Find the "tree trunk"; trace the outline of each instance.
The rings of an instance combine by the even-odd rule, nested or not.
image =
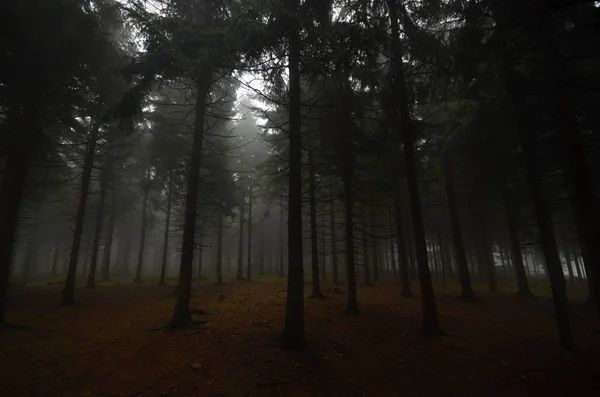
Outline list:
[[[149,193],[149,186],[145,187],[143,202],[142,207],[142,216],[141,229],[139,249],[138,256],[138,260],[136,269],[136,273],[134,281],[136,283],[142,283],[142,272],[144,255],[145,243],[146,232],[147,218],[147,204]],[[147,173],[147,178],[146,182],[149,183],[150,179],[150,174],[149,169]]]
[[[105,240],[104,250],[103,257],[101,273],[102,273],[102,281],[108,281],[110,277],[110,269],[111,257],[114,235],[114,231],[116,216],[116,193],[113,188],[113,203],[111,211],[107,233]]]
[[[238,256],[237,273],[236,280],[243,280],[243,262],[244,244],[243,246],[244,240],[244,226],[245,204],[245,198],[242,192],[240,204],[240,212],[239,233],[238,252]]]
[[[523,263],[523,259],[518,227],[517,228],[516,216],[513,203],[511,198],[511,194],[507,187],[505,188],[504,197],[504,205],[513,258],[513,262],[517,283],[517,292],[518,296],[527,297],[533,296],[530,290],[527,278],[525,267]]]
[[[332,280],[334,285],[340,284],[339,283],[337,250],[336,243],[336,232],[335,215],[334,210],[333,199],[330,205],[330,220],[331,248],[332,252],[331,256],[332,260]]]
[[[412,296],[410,285],[410,281],[407,257],[405,250],[406,245],[404,240],[402,218],[402,210],[400,198],[400,191],[398,190],[394,197],[395,212],[395,216],[394,218],[396,226],[397,250],[399,269],[399,273],[401,289],[400,293],[402,297],[408,297]]]
[[[454,246],[455,259],[459,276],[461,287],[461,291],[460,298],[464,300],[474,300],[475,296],[472,287],[467,259],[464,245],[454,190],[452,167],[448,159],[445,163],[445,178],[446,194],[448,202],[448,207],[450,218],[450,222],[452,230],[452,235]]]
[[[280,277],[284,277],[284,216],[283,205],[283,201],[281,198],[280,203],[280,225],[279,242],[279,246],[278,269],[279,267],[278,276]]]
[[[289,183],[288,244],[288,272],[285,323],[280,337],[283,348],[292,349],[304,346],[305,342],[304,309],[304,287],[302,217],[302,182],[301,169],[302,165],[301,118],[301,104],[300,73],[299,67],[301,48],[301,41],[299,35],[300,28],[292,26],[289,32],[288,62],[289,70]],[[299,0],[289,0],[289,11],[295,16],[298,10]],[[297,24],[296,19],[291,19],[290,23]]]
[[[189,305],[191,294],[192,273],[194,250],[194,240],[196,229],[197,206],[204,131],[205,104],[212,79],[212,73],[206,72],[202,79],[196,80],[195,125],[187,186],[180,267],[178,282],[178,293],[175,308],[170,323],[172,329],[188,327],[190,322]]]
[[[312,291],[311,298],[319,298],[323,297],[320,284],[319,265],[318,240],[316,205],[316,195],[314,161],[313,155],[310,149],[308,155],[309,179],[309,190],[310,212],[311,249],[312,285]]]
[[[172,176],[173,175],[169,174],[169,178],[167,200],[166,219],[165,224],[165,228],[163,242],[163,249],[161,267],[160,278],[158,284],[161,285],[165,285],[166,281],[166,273],[167,263],[169,248],[169,233],[171,212],[173,191],[173,181]]]
[[[357,300],[356,285],[354,245],[353,199],[352,192],[353,174],[354,172],[351,143],[349,137],[344,139],[342,144],[344,148],[344,173],[343,177],[344,189],[345,231],[345,247],[348,294],[346,313],[353,315],[359,315]]]
[[[495,268],[495,263],[493,255],[492,246],[490,241],[488,232],[488,228],[484,211],[481,211],[479,217],[481,235],[482,249],[482,253],[484,257],[488,279],[488,284],[490,292],[496,292],[498,291],[496,275]]]
[[[492,3],[496,7],[493,11],[498,22],[498,31],[503,59],[502,68],[504,81],[515,112],[518,130],[521,136],[526,166],[526,175],[528,184],[531,190],[536,221],[540,232],[541,240],[552,291],[559,336],[562,347],[569,349],[573,348],[569,308],[566,293],[566,285],[553,228],[550,210],[546,201],[542,186],[542,176],[538,168],[539,164],[537,145],[538,135],[537,126],[527,120],[529,115],[525,113],[527,107],[519,90],[519,84],[515,77],[515,73],[512,69],[508,40],[506,36],[510,29],[506,22],[511,20],[510,16],[501,7],[500,3]]]
[[[537,142],[537,136],[528,128],[527,130],[521,129],[521,134],[525,135],[523,140],[526,162],[526,166],[528,183],[532,192],[535,214],[541,236],[542,246],[546,262],[547,269],[550,280],[560,341],[562,346],[567,349],[573,348],[573,344],[568,301],[566,293],[566,285],[553,228],[550,211],[544,197],[541,184],[541,176],[538,169]]]
[[[218,230],[217,243],[216,271],[217,285],[223,285],[222,270],[222,250],[223,228],[223,204],[221,203],[219,210]]]
[[[252,217],[253,195],[253,188],[251,183],[249,189],[249,194],[248,217],[248,240],[247,257],[246,280],[251,282],[252,268]]]
[[[388,210],[389,224],[389,231],[391,237],[389,243],[389,255],[390,259],[389,260],[390,266],[392,270],[394,279],[397,279],[398,277],[395,259],[394,254],[394,234],[395,236],[394,229],[394,219],[392,214],[392,210],[391,206]],[[400,224],[400,229],[402,226]]]
[[[368,248],[367,226],[365,216],[365,206],[362,204],[360,214],[360,220],[362,229],[361,236],[361,244],[362,262],[364,275],[364,279],[363,281],[364,285],[370,286],[371,284],[369,255]]]
[[[600,215],[597,198],[594,193],[592,175],[585,151],[581,130],[576,112],[573,106],[568,82],[563,74],[566,67],[566,62],[555,41],[553,27],[544,25],[541,29],[535,31],[541,34],[541,42],[549,72],[549,82],[554,101],[554,109],[557,118],[556,123],[564,142],[563,148],[566,154],[568,171],[565,175],[572,197],[572,204],[575,216],[581,226],[581,243],[585,245],[591,266],[588,273],[588,277],[592,277],[595,291],[600,291]],[[600,300],[595,295],[597,315],[600,316]],[[541,1],[542,8],[545,12],[548,5]]]
[[[62,292],[62,305],[68,306],[75,304],[75,295],[74,291],[75,287],[77,271],[77,265],[84,223],[90,183],[100,123],[98,121],[92,128],[89,139],[85,156],[84,161],[81,183],[81,189],[76,218],[72,245],[69,262],[69,266],[65,286]]]
[[[102,177],[101,186],[97,214],[92,251],[90,269],[88,274],[88,278],[86,288],[90,289],[95,287],[95,281],[97,268],[98,254],[102,230],[102,226],[104,215],[104,209],[106,193],[107,189],[107,184]]]

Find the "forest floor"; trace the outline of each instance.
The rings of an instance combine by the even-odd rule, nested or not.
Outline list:
[[[78,306],[67,308],[59,307],[60,287],[52,285],[11,291],[9,320],[27,326],[0,331],[0,395],[10,397],[35,396],[67,397],[102,396],[283,396],[287,397],[332,396],[355,397],[424,396],[510,396],[600,396],[600,342],[599,325],[592,309],[579,304],[573,304],[573,323],[578,349],[573,352],[564,352],[558,347],[551,301],[547,298],[521,299],[507,293],[479,293],[482,301],[471,303],[460,302],[452,289],[436,293],[441,320],[447,336],[429,340],[420,335],[421,304],[418,297],[402,299],[396,285],[383,282],[373,287],[362,286],[357,289],[361,315],[353,318],[344,314],[346,296],[344,287],[324,286],[326,299],[306,299],[306,330],[309,347],[303,351],[289,352],[276,348],[274,342],[284,322],[285,288],[283,281],[270,279],[250,282],[232,282],[222,287],[206,284],[195,290],[191,308],[206,310],[209,314],[195,317],[208,321],[202,328],[184,331],[149,331],[169,319],[174,303],[172,287],[122,284],[77,291]]]

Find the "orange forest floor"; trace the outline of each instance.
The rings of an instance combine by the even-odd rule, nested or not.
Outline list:
[[[198,329],[172,332],[150,330],[169,319],[174,303],[172,287],[124,284],[77,291],[78,307],[59,307],[60,286],[47,286],[12,290],[8,315],[10,321],[30,326],[0,331],[0,395],[8,397],[35,396],[67,397],[72,396],[341,396],[345,397],[426,396],[566,396],[600,396],[600,336],[593,308],[573,303],[573,324],[578,350],[564,353],[558,346],[551,301],[547,298],[521,299],[507,293],[479,293],[481,302],[467,303],[456,300],[456,290],[437,291],[437,297],[441,321],[448,336],[429,340],[420,335],[421,302],[417,296],[407,299],[400,298],[398,287],[390,282],[383,282],[374,287],[359,286],[358,293],[361,317],[345,316],[345,288],[325,285],[326,300],[306,299],[306,332],[310,348],[295,352],[282,351],[273,344],[284,322],[285,288],[283,281],[270,279],[250,282],[231,282],[221,288],[207,283],[194,290],[191,308],[205,310],[210,313],[194,317],[208,322]]]

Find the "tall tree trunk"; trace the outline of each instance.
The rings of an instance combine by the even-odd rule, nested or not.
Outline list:
[[[529,287],[525,267],[523,261],[521,246],[514,207],[510,192],[506,186],[504,194],[504,206],[512,252],[514,268],[517,281],[517,292],[518,296],[527,297],[533,296]]]
[[[406,245],[404,240],[402,218],[402,209],[399,188],[397,192],[394,196],[395,216],[394,218],[396,226],[397,250],[399,269],[399,273],[401,289],[400,293],[402,297],[408,297],[412,296],[410,285],[410,281],[407,257],[405,250]]]
[[[96,221],[92,251],[90,269],[88,274],[88,278],[86,288],[94,288],[97,269],[98,254],[102,230],[102,226],[104,215],[104,210],[105,200],[107,188],[107,184],[104,177],[102,177],[100,194],[99,199],[98,207],[96,217]]]
[[[550,280],[560,341],[563,347],[569,349],[573,348],[573,342],[571,329],[569,307],[566,292],[566,285],[552,223],[551,215],[542,190],[540,173],[538,169],[537,142],[537,138],[533,132],[521,129],[521,133],[524,135],[524,149],[526,160],[526,166],[528,183],[532,192],[535,214],[541,237],[543,250],[547,269]]]
[[[510,25],[506,23],[511,20],[510,16],[499,2],[494,2],[494,13],[497,20],[499,40],[502,45],[501,49],[503,58],[502,69],[504,81],[515,112],[518,130],[521,136],[525,159],[527,181],[532,193],[535,216],[539,228],[546,265],[552,289],[555,312],[560,342],[563,347],[569,349],[573,347],[569,308],[566,293],[566,285],[553,228],[550,210],[546,201],[542,186],[542,176],[539,170],[539,162],[537,146],[538,136],[537,126],[527,120],[529,115],[525,113],[527,107],[519,90],[519,84],[515,77],[515,73],[512,69],[512,60],[507,35],[510,31]]]
[[[330,220],[331,248],[332,252],[331,256],[332,260],[332,280],[334,285],[339,284],[337,248],[337,244],[335,216],[333,201],[334,203],[333,199],[330,205]]]
[[[496,292],[498,291],[496,275],[495,268],[495,263],[493,255],[492,246],[489,236],[488,229],[485,212],[481,210],[479,218],[481,235],[480,237],[482,244],[482,253],[484,256],[486,267],[487,274],[488,278],[488,284],[490,292]]]
[[[552,89],[556,124],[562,136],[564,144],[563,146],[567,160],[568,173],[566,173],[567,185],[571,191],[574,213],[581,227],[581,242],[586,248],[590,264],[588,277],[592,277],[595,291],[600,291],[600,212],[597,199],[594,193],[592,175],[585,151],[582,132],[579,123],[577,114],[574,108],[569,90],[570,83],[564,74],[566,68],[566,62],[555,40],[553,27],[549,25],[543,25],[541,29],[535,31],[540,34],[541,47],[546,58],[545,64],[548,68],[548,82]],[[595,295],[597,315],[600,316],[600,300]],[[540,1],[543,10],[548,12],[548,4],[544,1]],[[543,17],[538,20],[543,21]]]
[[[196,81],[196,96],[194,133],[187,186],[180,267],[178,282],[178,293],[175,308],[170,323],[170,328],[183,328],[188,327],[190,322],[189,305],[191,294],[192,274],[197,211],[198,192],[202,155],[204,128],[205,104],[213,74],[207,71],[203,78]]]
[[[280,337],[282,346],[287,349],[293,349],[301,347],[305,344],[304,308],[304,287],[302,217],[302,183],[301,168],[302,164],[301,119],[301,105],[300,72],[299,68],[301,48],[301,41],[299,35],[300,26],[292,26],[289,32],[288,62],[289,66],[289,168],[289,202],[288,225],[288,272],[285,323]],[[299,0],[288,0],[288,9],[295,17],[298,13]],[[296,19],[290,18],[290,23],[298,24]]]
[[[244,239],[244,226],[245,204],[245,197],[242,192],[240,204],[240,215],[239,230],[238,253],[237,273],[236,280],[243,280],[243,269]]]
[[[321,272],[322,278],[325,282],[327,279],[327,258],[326,245],[326,241],[325,220],[323,215],[321,218]]]
[[[314,161],[312,150],[309,150],[308,156],[309,178],[309,190],[310,212],[311,249],[312,285],[312,291],[311,298],[319,298],[323,297],[320,284],[319,265],[317,218],[316,209],[316,195]]]
[[[394,254],[394,235],[395,237],[394,228],[394,218],[392,214],[392,209],[391,206],[388,210],[389,224],[389,231],[391,237],[389,243],[389,255],[390,259],[389,260],[390,264],[393,274],[394,279],[397,279],[398,277]]]
[[[108,281],[110,277],[110,269],[111,257],[114,235],[114,231],[116,216],[116,193],[113,188],[113,201],[109,221],[107,232],[105,239],[104,249],[101,273],[103,281]]]
[[[169,248],[169,234],[171,211],[172,206],[173,186],[173,179],[171,173],[169,173],[169,178],[167,200],[166,218],[165,223],[165,228],[163,242],[163,247],[161,267],[160,277],[158,285],[165,285],[166,281],[166,273],[167,263]]]
[[[344,181],[344,199],[345,221],[345,248],[348,295],[346,313],[353,315],[358,315],[359,313],[357,300],[356,285],[354,246],[354,232],[353,209],[353,194],[352,189],[354,168],[353,165],[352,150],[350,138],[345,138],[342,144],[344,148],[344,173],[343,177]]]
[[[455,258],[461,286],[461,291],[460,298],[466,300],[473,300],[475,297],[472,287],[469,270],[462,234],[454,190],[452,167],[447,159],[445,166],[445,181],[446,193],[451,224]]]
[[[368,247],[369,247],[367,232],[368,227],[367,226],[365,216],[365,206],[362,204],[360,214],[360,220],[362,229],[361,238],[362,258],[362,262],[364,274],[364,285],[371,286],[370,262],[369,251]]]
[[[197,259],[196,257],[197,277],[197,283],[199,286],[202,276],[203,265],[204,253],[204,244],[203,244],[205,236],[204,233],[200,233],[199,237],[199,241],[198,248],[196,251]]]
[[[62,305],[68,306],[75,304],[75,287],[77,271],[77,265],[84,223],[90,183],[98,136],[100,126],[100,122],[96,122],[91,131],[84,160],[83,170],[81,180],[81,189],[76,218],[72,245],[69,262],[69,266],[64,288],[62,291]]]
[[[6,114],[6,125],[9,129],[7,139],[4,143],[6,150],[0,190],[0,316],[0,326],[6,325],[5,312],[6,300],[13,259],[19,213],[21,206],[26,178],[33,150],[37,144],[41,130],[37,125],[40,121],[40,114],[34,108],[24,108],[22,116],[20,111],[9,110]]]
[[[217,285],[223,285],[222,270],[222,251],[223,229],[223,203],[220,204],[219,213],[218,227],[217,246],[216,271]]]
[[[137,267],[136,268],[136,273],[134,281],[136,283],[142,283],[142,272],[144,255],[147,219],[147,205],[149,193],[149,186],[145,186],[144,195],[142,207],[142,217],[140,239]],[[147,184],[150,180],[150,173],[148,169],[147,176]]]
[[[252,218],[253,196],[253,188],[251,183],[249,189],[249,194],[248,217],[248,240],[247,257],[246,280],[251,282],[252,270]]]
[[[283,202],[283,198],[280,201],[280,224],[279,243],[278,272],[279,277],[284,277],[284,219]]]

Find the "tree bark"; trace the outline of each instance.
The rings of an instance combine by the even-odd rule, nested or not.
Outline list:
[[[312,291],[311,298],[319,298],[323,297],[320,284],[319,265],[318,240],[316,205],[316,195],[314,161],[312,149],[308,152],[309,184],[310,219],[311,243],[311,260],[312,276]]]
[[[222,251],[223,229],[223,203],[221,203],[219,210],[218,230],[217,243],[216,271],[217,285],[223,285],[222,270]]]
[[[251,281],[252,275],[252,217],[253,195],[253,190],[252,183],[250,183],[249,190],[249,194],[248,217],[248,234],[247,257],[246,281]]]
[[[110,277],[110,272],[111,256],[114,237],[114,231],[116,216],[116,193],[113,188],[113,202],[109,219],[109,223],[106,236],[105,241],[101,272],[103,281],[108,281]]]
[[[280,277],[284,277],[284,219],[283,202],[283,198],[280,201],[280,225],[279,242],[279,246],[278,269],[279,267],[278,276]]]
[[[302,164],[301,119],[301,105],[300,72],[299,68],[301,48],[301,41],[299,35],[300,26],[294,26],[289,31],[289,46],[288,50],[289,76],[289,185],[288,242],[288,272],[286,305],[284,326],[280,338],[282,347],[288,349],[295,349],[304,346],[305,342],[304,307],[304,287],[302,217],[302,185],[301,168]],[[288,9],[296,17],[299,6],[299,0],[288,0]],[[298,24],[297,20],[291,18],[289,23]]]
[[[166,272],[169,249],[169,233],[171,213],[173,190],[173,179],[171,173],[169,173],[168,191],[167,196],[167,206],[166,213],[165,228],[163,242],[163,247],[161,267],[160,278],[158,284],[161,285],[165,285],[166,281]]]
[[[137,267],[136,268],[136,273],[134,281],[136,283],[142,283],[142,272],[144,255],[145,243],[146,232],[147,218],[147,205],[149,193],[149,186],[144,187],[144,195],[142,207],[142,217],[140,239]],[[148,168],[147,174],[147,178],[146,183],[150,183],[150,173]]]
[[[504,198],[504,206],[512,252],[514,269],[517,281],[517,292],[518,296],[527,297],[533,296],[530,290],[528,282],[522,254],[521,246],[514,207],[512,200],[510,191],[505,187]]]
[[[332,260],[332,280],[334,285],[339,284],[338,263],[336,238],[336,226],[335,222],[334,201],[330,202],[330,219],[331,227],[330,231],[331,237],[331,248],[332,252],[331,256]]]
[[[445,163],[445,181],[446,193],[448,204],[454,249],[455,258],[461,286],[461,291],[460,298],[464,300],[474,300],[475,296],[472,287],[467,259],[465,251],[455,195],[452,168],[448,159]]]
[[[100,122],[96,122],[91,131],[88,143],[83,167],[80,198],[78,205],[78,210],[76,218],[72,245],[69,262],[69,266],[65,285],[62,291],[62,305],[69,306],[75,304],[75,295],[74,291],[75,287],[77,271],[77,265],[84,223],[90,183],[97,142]]]
[[[105,200],[107,188],[107,184],[103,176],[102,179],[98,207],[96,217],[97,215],[96,221],[90,266],[86,288],[91,289],[95,287],[95,281],[97,269],[98,254],[102,230],[102,226],[104,215]]]
[[[396,227],[397,251],[399,267],[399,273],[401,289],[400,293],[402,297],[408,297],[412,296],[410,285],[410,280],[407,257],[405,250],[406,245],[404,240],[402,218],[402,211],[399,188],[397,192],[394,196],[395,216],[394,218]]]
[[[243,269],[244,239],[244,226],[245,204],[245,197],[243,192],[240,203],[240,214],[239,231],[238,254],[237,273],[236,280],[243,280]]]
[[[205,102],[209,92],[212,73],[207,72],[204,77],[196,81],[195,125],[187,186],[180,267],[178,282],[178,293],[175,308],[170,323],[172,329],[188,327],[190,322],[189,305],[191,294],[192,273],[194,250],[194,242],[196,227],[198,192],[202,155],[202,150],[204,131]]]

